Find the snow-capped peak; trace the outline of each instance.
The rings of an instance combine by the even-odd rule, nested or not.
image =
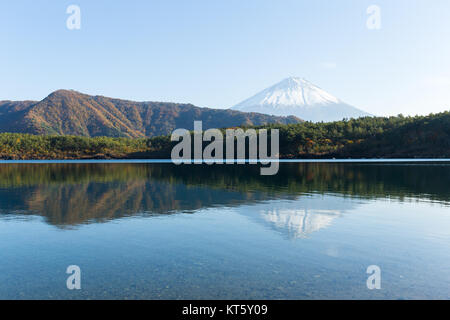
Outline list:
[[[274,85],[264,90],[252,97],[236,105],[235,107],[241,107],[253,105],[276,106],[310,106],[318,104],[323,105],[333,103],[340,103],[340,100],[308,81],[302,78],[296,77],[289,77]]]
[[[341,120],[345,118],[368,116],[366,112],[357,109],[349,105],[308,81],[302,78],[296,77],[289,77],[234,106],[233,109],[245,112],[257,112],[281,116],[294,115],[306,120],[315,121],[328,121]]]

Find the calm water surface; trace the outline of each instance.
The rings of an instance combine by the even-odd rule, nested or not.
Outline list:
[[[191,165],[177,166],[167,163],[0,163],[0,299],[335,299],[450,299],[450,167],[449,163],[281,163],[277,176],[259,176],[259,167],[252,165]],[[82,290],[66,289],[66,267],[77,264],[82,269]],[[366,268],[374,264],[382,268],[381,290],[368,290]]]

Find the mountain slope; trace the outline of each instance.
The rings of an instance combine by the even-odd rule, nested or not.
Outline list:
[[[354,118],[371,115],[352,106],[347,104],[311,83],[306,80],[295,77],[290,77],[260,92],[248,99],[232,107],[231,109],[246,112],[259,112],[267,114],[282,116],[293,115],[308,121],[336,121],[345,118]]]
[[[5,101],[0,101],[0,132],[12,132],[38,134],[94,136],[129,137],[147,137],[170,134],[174,129],[179,128],[193,129],[193,120],[203,120],[203,129],[253,125],[262,125],[270,123],[278,123],[282,124],[297,123],[302,121],[295,117],[282,117],[270,116],[263,114],[238,112],[240,111],[201,108],[188,104],[165,103],[159,102],[138,102],[109,98],[101,96],[92,96],[69,90],[57,90],[40,102],[30,101],[19,102]]]

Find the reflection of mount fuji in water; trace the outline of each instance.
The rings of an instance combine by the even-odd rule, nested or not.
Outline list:
[[[447,188],[450,177],[450,165],[413,165],[298,163],[282,163],[276,176],[259,176],[259,166],[177,166],[169,164],[131,164],[127,163],[79,164],[57,163],[53,164],[0,164],[0,219],[13,215],[40,215],[46,223],[60,227],[106,221],[131,216],[153,216],[195,211],[206,208],[232,207],[252,219],[290,237],[305,237],[328,226],[338,217],[358,204],[360,199],[386,198],[404,201],[423,199],[450,204],[450,195]],[[252,216],[244,210],[250,206],[254,206]]]
[[[331,225],[334,220],[346,212],[355,209],[358,204],[356,201],[335,196],[327,195],[305,195],[294,201],[270,201],[266,203],[253,206],[253,210],[239,210],[239,212],[247,216],[252,220],[256,222],[261,223],[291,239],[300,238],[305,238],[313,233]]]

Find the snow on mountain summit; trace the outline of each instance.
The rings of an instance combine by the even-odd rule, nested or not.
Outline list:
[[[354,118],[362,116],[368,116],[369,114],[347,104],[320,88],[308,81],[304,79],[296,77],[289,77],[234,106],[232,109],[247,112],[257,112],[283,116],[294,115],[305,120],[314,121],[330,121],[341,120],[344,118]]]
[[[339,103],[339,99],[338,99],[306,80],[296,77],[290,77],[266,89],[254,96],[242,102],[236,106],[255,105],[287,106],[294,105],[300,105],[305,106],[315,104]]]

